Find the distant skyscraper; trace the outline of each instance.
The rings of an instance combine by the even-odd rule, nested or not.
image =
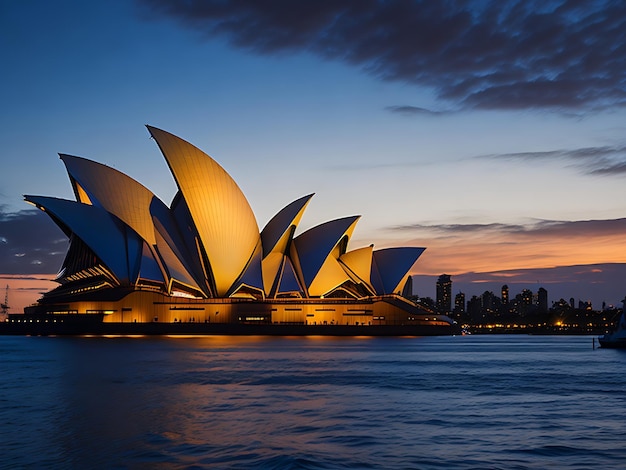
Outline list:
[[[517,313],[523,316],[531,312],[533,308],[533,294],[531,290],[527,289],[523,289],[521,293],[516,296]]]
[[[463,292],[459,292],[455,297],[454,304],[454,311],[453,311],[455,318],[461,318],[465,316],[466,309],[465,308],[465,295]]]
[[[437,310],[441,313],[447,313],[451,312],[452,294],[452,286],[451,275],[443,274],[439,276],[436,286],[436,302]]]
[[[506,306],[509,302],[509,290],[508,285],[503,285],[501,289],[501,294],[502,304]]]
[[[482,295],[482,310],[484,314],[491,315],[496,312],[496,297],[493,292],[489,291],[485,291]]]
[[[546,289],[542,287],[541,286],[538,290],[537,299],[539,300],[537,301],[538,309],[539,313],[547,313],[548,309],[548,294]]]
[[[482,301],[480,296],[473,295],[467,303],[467,314],[469,317],[471,322],[476,323],[483,323],[482,306]]]

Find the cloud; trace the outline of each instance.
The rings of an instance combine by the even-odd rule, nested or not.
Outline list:
[[[491,231],[507,232],[524,230],[526,227],[523,225],[505,224],[501,223],[475,224],[427,224],[417,223],[415,224],[395,226],[390,227],[391,230],[397,230],[401,231],[408,230],[413,230],[431,232],[435,232],[443,234],[454,234]]]
[[[547,160],[565,160],[569,161],[582,172],[592,175],[609,176],[619,176],[626,173],[626,145],[616,145],[614,146],[609,146],[587,147],[575,149],[560,149],[548,151],[528,152],[522,152],[499,154],[480,155],[472,158],[481,159],[520,160],[526,161]]]
[[[26,210],[13,213],[8,213],[0,210],[0,274],[23,274],[56,273],[61,266],[66,252],[59,250],[60,242],[67,243],[67,238],[59,228],[40,210]]]
[[[451,111],[435,111],[420,107],[405,105],[399,105],[395,106],[388,106],[386,109],[391,112],[397,114],[408,116],[440,116],[452,113]]]
[[[394,238],[401,237],[404,245],[427,246],[427,250],[415,266],[415,274],[435,274],[445,272],[452,274],[467,272],[487,272],[499,270],[526,269],[539,269],[580,264],[615,263],[626,263],[624,235],[626,231],[626,219],[622,219],[566,221],[533,219],[518,223],[453,224],[421,223],[388,227],[389,231],[394,233]]]
[[[426,224],[418,223],[409,225],[395,226],[389,228],[395,231],[414,231],[435,234],[461,236],[465,237],[469,234],[483,235],[492,234],[513,234],[526,237],[549,236],[561,236],[582,237],[608,235],[618,235],[626,233],[626,218],[619,219],[568,221],[533,219],[526,223],[515,224],[495,223],[473,224]]]
[[[296,2],[281,0],[258,2],[250,0],[194,0],[182,2],[175,0],[138,0],[146,16],[172,18],[186,28],[199,32],[208,39],[225,38],[232,46],[263,55],[286,54],[304,52],[355,66],[378,78],[432,88],[439,98],[459,108],[508,109],[596,110],[626,105],[626,3],[608,0],[589,2],[558,0],[515,0],[488,2],[480,0],[434,1],[406,0],[312,0]]]

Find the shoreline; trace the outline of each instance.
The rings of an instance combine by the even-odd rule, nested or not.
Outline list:
[[[294,324],[240,324],[218,323],[184,323],[180,322],[170,323],[161,322],[143,323],[125,323],[103,322],[80,323],[68,322],[2,322],[0,326],[0,335],[54,336],[58,335],[77,336],[91,335],[100,336],[116,335],[129,336],[157,336],[180,335],[206,336],[213,335],[254,336],[449,336],[462,333],[453,326],[429,325],[316,325]]]

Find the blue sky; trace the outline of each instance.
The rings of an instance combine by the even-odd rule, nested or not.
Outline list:
[[[305,194],[316,192],[302,222],[302,230],[337,217],[362,214],[350,246],[424,245],[428,249],[414,268],[416,274],[436,275],[443,272],[484,282],[468,283],[467,294],[482,293],[485,285],[495,290],[505,277],[492,278],[497,272],[531,273],[519,282],[547,282],[553,301],[559,285],[546,268],[626,262],[624,243],[626,142],[626,6],[621,2],[441,2],[379,1],[290,2],[137,0],[98,2],[33,0],[0,3],[0,37],[2,52],[0,139],[2,143],[0,199],[0,274],[54,273],[62,263],[64,238],[51,222],[35,217],[22,200],[23,193],[73,198],[58,152],[90,158],[127,173],[169,203],[175,191],[173,179],[143,124],[150,124],[177,134],[210,154],[235,178],[250,202],[261,228],[283,206]],[[626,290],[609,268],[600,288],[581,276],[577,292],[598,302],[618,302]],[[421,284],[418,294],[434,295],[434,284]]]

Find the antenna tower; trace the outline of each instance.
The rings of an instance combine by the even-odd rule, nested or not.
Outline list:
[[[8,299],[9,287],[7,284],[6,288],[5,293],[4,303],[0,304],[1,310],[0,314],[1,313],[6,315],[7,314],[10,307],[8,305]]]

